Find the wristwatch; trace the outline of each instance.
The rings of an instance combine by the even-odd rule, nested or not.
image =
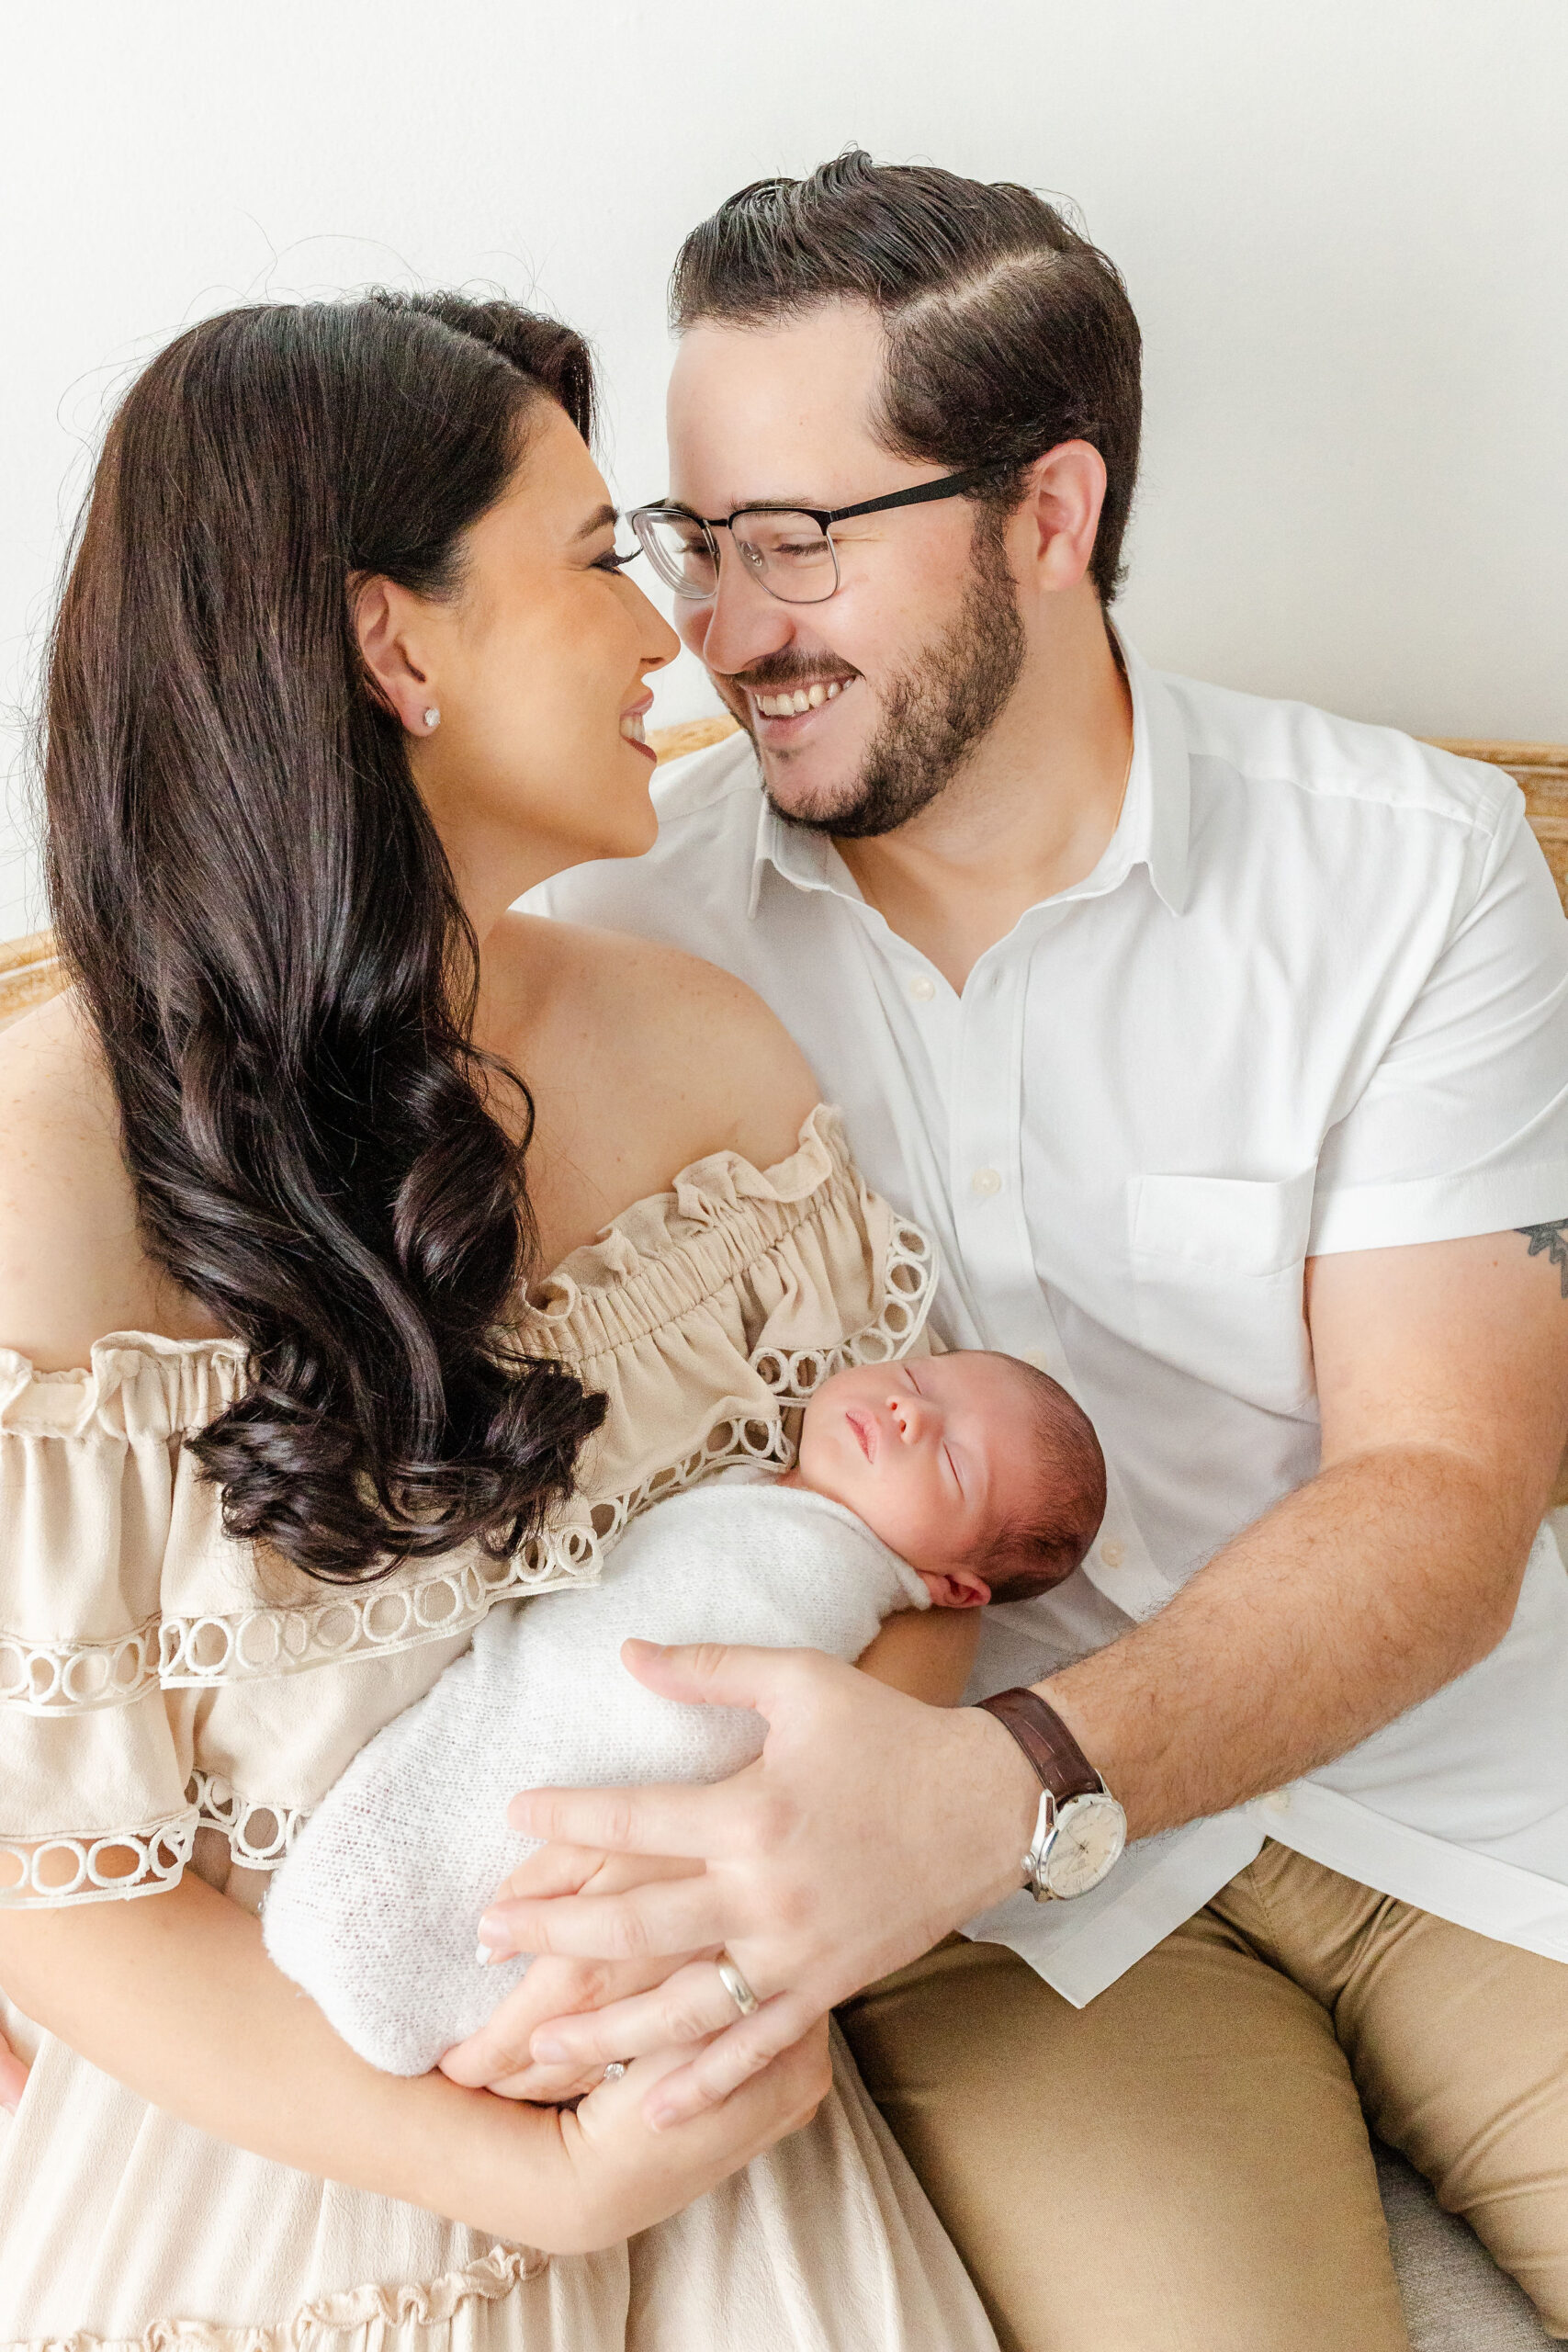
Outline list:
[[[1043,1792],[1032,1840],[1022,1862],[1022,1883],[1037,1902],[1079,1896],[1100,1883],[1120,1856],[1127,1839],[1125,1812],[1083,1754],[1061,1717],[1033,1690],[1013,1687],[980,1702],[1015,1739],[1042,1783]]]

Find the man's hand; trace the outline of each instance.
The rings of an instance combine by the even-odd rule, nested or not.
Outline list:
[[[801,2039],[827,2009],[868,1982],[923,1953],[956,1925],[1015,1889],[1038,1809],[1039,1785],[1007,1732],[982,1712],[927,1706],[818,1653],[709,1645],[667,1650],[633,1641],[622,1652],[628,1668],[647,1686],[681,1702],[755,1708],[770,1724],[762,1758],[730,1781],[711,1786],[526,1792],[508,1809],[514,1828],[579,1847],[689,1858],[701,1873],[615,1894],[578,1894],[505,1901],[485,1915],[485,1939],[506,1951],[611,1960],[638,1968],[725,1947],[761,2002],[742,2020],[711,1959],[689,1962],[660,1988],[586,2016],[555,2018],[533,2032],[533,2056],[579,2073],[716,2033],[690,2064],[661,2078],[648,2099],[647,2120],[658,2127],[698,2115]]]

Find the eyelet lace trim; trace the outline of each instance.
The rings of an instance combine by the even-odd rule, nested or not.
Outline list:
[[[127,1634],[107,1640],[51,1645],[24,1645],[17,1637],[0,1634],[0,1703],[19,1705],[35,1713],[74,1713],[133,1702],[159,1686],[159,1620],[155,1615]]]
[[[545,1528],[506,1560],[492,1560],[477,1547],[422,1577],[332,1592],[312,1603],[149,1621],[118,1640],[35,1645],[0,1632],[0,1702],[43,1714],[130,1704],[159,1687],[201,1687],[271,1676],[333,1661],[394,1652],[467,1633],[499,1601],[598,1577],[604,1545],[651,1504],[737,1464],[789,1465],[795,1450],[779,1417],[751,1415],[718,1423],[691,1453],[652,1473],[632,1490],[589,1506],[581,1521]],[[923,1326],[938,1276],[937,1251],[919,1227],[900,1222],[888,1241],[879,1309],[874,1319],[835,1348],[793,1351],[760,1349],[750,1364],[782,1413],[807,1404],[824,1380],[846,1366],[891,1362],[907,1351]]]
[[[267,1676],[294,1668],[379,1652],[388,1653],[466,1632],[499,1600],[590,1577],[596,1570],[596,1549],[586,1530],[570,1526],[542,1531],[507,1559],[495,1560],[475,1548],[468,1557],[418,1580],[333,1593],[317,1603],[162,1621],[158,1678],[164,1687],[197,1686]]]
[[[933,1296],[939,1269],[934,1245],[918,1226],[896,1225],[887,1250],[882,1305],[874,1320],[831,1350],[788,1351],[762,1349],[752,1358],[752,1367],[785,1407],[805,1404],[827,1378],[848,1367],[892,1362],[905,1353],[921,1330]]]
[[[383,2352],[400,2352],[415,2342],[415,2331],[451,2321],[467,2301],[498,2302],[547,2268],[550,2256],[536,2250],[498,2246],[479,2259],[434,2279],[389,2286],[371,2284],[331,2294],[298,2311],[291,2319],[275,2326],[229,2327],[197,2319],[157,2320],[136,2337],[107,2338],[82,2331],[66,2337],[14,2342],[0,2346],[0,2352],[305,2352],[305,2346],[327,2352],[322,2332],[376,2331],[369,2340]]]
[[[196,1809],[197,1827],[217,1828],[227,1839],[233,1862],[248,1868],[270,1871],[281,1866],[309,1816],[307,1809],[244,1798],[226,1778],[197,1769],[186,1787],[186,1798]]]
[[[632,1520],[653,1504],[737,1464],[773,1465],[784,1470],[793,1463],[795,1448],[781,1419],[749,1417],[717,1423],[702,1444],[679,1462],[660,1467],[632,1490],[592,1505],[589,1518],[596,1553],[621,1534]]]
[[[132,1831],[123,1830],[86,1838],[60,1836],[26,1843],[0,1843],[0,1907],[27,1905],[36,1901],[51,1905],[127,1898],[158,1892],[177,1883],[190,1858],[197,1823],[194,1811],[186,1810]],[[60,1876],[61,1857],[70,1858],[71,1875]],[[128,1853],[135,1856],[137,1868],[127,1872],[122,1866]]]

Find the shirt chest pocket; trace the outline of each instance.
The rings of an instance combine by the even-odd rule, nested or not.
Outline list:
[[[1140,1341],[1154,1354],[1180,1371],[1269,1410],[1296,1414],[1309,1404],[1314,1390],[1303,1306],[1303,1270],[1311,1221],[1314,1170],[1278,1182],[1172,1174],[1143,1174],[1128,1180],[1129,1246]]]

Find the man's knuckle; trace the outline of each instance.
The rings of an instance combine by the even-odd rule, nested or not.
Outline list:
[[[664,2012],[663,2028],[673,2041],[682,2042],[695,2041],[714,2031],[714,2019],[705,2013],[696,1996],[683,1996],[671,2000]]]
[[[582,2009],[592,2009],[603,2006],[611,1992],[611,1974],[613,1963],[599,1959],[578,1962],[570,1990],[574,2006]]]
[[[628,1910],[617,1917],[613,1932],[616,1958],[635,1962],[644,1962],[651,1956],[649,1931],[639,1913]]]
[[[631,1840],[633,1817],[631,1802],[626,1796],[606,1801],[604,1820],[604,1843],[607,1848],[617,1849],[626,1847]]]
[[[786,1843],[794,1826],[795,1810],[791,1801],[778,1792],[758,1792],[749,1804],[739,1824],[740,1843],[751,1859],[765,1859],[780,1851]]]
[[[819,1899],[816,1889],[807,1883],[782,1880],[773,1892],[771,1906],[773,1925],[787,1933],[798,1936],[808,1933],[819,1915]]]
[[[745,2081],[762,2072],[770,2064],[774,2054],[765,2044],[744,2045],[737,2055],[738,2081]]]

